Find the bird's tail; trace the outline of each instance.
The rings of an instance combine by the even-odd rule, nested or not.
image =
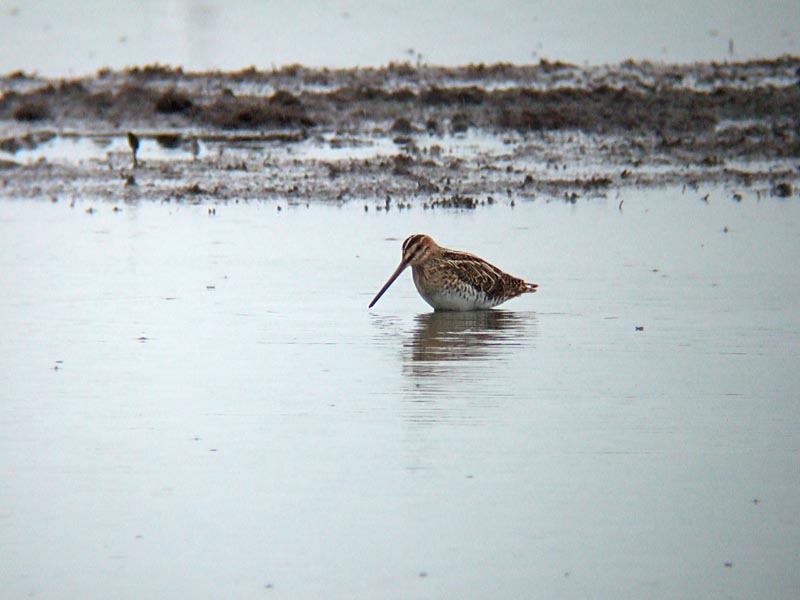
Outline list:
[[[534,283],[530,283],[526,282],[525,285],[525,289],[522,293],[532,293],[536,292],[538,288],[538,284]]]

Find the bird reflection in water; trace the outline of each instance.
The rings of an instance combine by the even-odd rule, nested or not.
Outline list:
[[[536,313],[489,310],[464,312],[434,312],[417,315],[410,339],[404,343],[406,363],[414,376],[430,376],[440,374],[455,362],[469,362],[484,359],[496,359],[512,348],[531,345],[536,334]]]
[[[405,381],[403,388],[402,419],[406,426],[406,468],[413,471],[429,469],[441,461],[441,433],[449,428],[475,427],[503,417],[507,414],[501,407],[503,399],[519,393],[506,383],[509,370],[521,361],[508,359],[529,353],[537,337],[536,313],[495,310],[465,312],[431,312],[415,316],[413,328],[403,334],[402,371]],[[522,367],[527,374],[528,363],[522,359]]]

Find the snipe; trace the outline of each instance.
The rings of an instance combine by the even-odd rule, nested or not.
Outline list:
[[[422,298],[436,310],[468,311],[489,309],[521,294],[536,292],[538,285],[507,274],[478,256],[441,247],[430,236],[423,234],[413,234],[405,240],[402,247],[402,259],[398,267],[374,298],[368,307],[373,307],[395,280],[408,266],[412,267],[413,280]]]

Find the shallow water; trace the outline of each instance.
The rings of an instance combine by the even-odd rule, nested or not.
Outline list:
[[[14,152],[1,152],[0,157],[7,158],[23,164],[30,164],[42,161],[50,163],[71,164],[80,164],[87,161],[106,161],[110,166],[129,165],[131,161],[131,150],[128,144],[126,135],[112,135],[90,136],[72,134],[67,136],[54,135],[45,141],[35,144],[30,147],[24,147]],[[192,160],[191,140],[176,140],[175,147],[170,148],[158,143],[155,139],[141,139],[137,157],[145,157],[149,160],[158,161]],[[197,156],[201,155],[202,145],[199,145]]]
[[[800,312],[796,259],[800,250],[800,203],[746,195],[736,203],[723,188],[688,192],[631,190],[608,200],[502,203],[472,211],[364,211],[362,205],[219,204],[211,217],[207,205],[140,203],[67,203],[0,201],[0,371],[3,381],[0,427],[0,579],[8,597],[369,597],[442,598],[793,597],[800,584],[794,564],[800,545],[798,454],[800,446]],[[486,313],[433,314],[418,296],[405,273],[371,311],[366,305],[398,263],[402,238],[422,230],[444,245],[471,251],[539,284],[541,290]]]
[[[795,0],[771,0],[767,11],[747,0],[681,0],[665,3],[616,2],[611,11],[608,4],[579,0],[567,2],[498,0],[492,3],[469,1],[459,3],[422,1],[329,3],[316,1],[180,0],[169,2],[143,0],[121,20],[118,6],[97,0],[85,0],[76,6],[55,0],[3,3],[0,18],[0,73],[21,69],[55,77],[83,75],[104,67],[118,68],[155,63],[181,65],[190,70],[238,70],[253,65],[261,69],[295,63],[316,66],[341,67],[384,65],[391,61],[452,65],[485,62],[536,63],[542,58],[589,64],[617,63],[628,59],[673,62],[741,60],[798,53],[800,19]]]

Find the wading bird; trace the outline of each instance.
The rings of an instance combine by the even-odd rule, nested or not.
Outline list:
[[[421,297],[436,310],[468,311],[489,309],[521,294],[535,292],[539,286],[508,274],[479,257],[468,253],[440,247],[430,236],[423,234],[410,235],[402,244],[402,262],[370,303],[369,308],[373,307],[395,280],[408,266],[412,267],[413,280]]]

